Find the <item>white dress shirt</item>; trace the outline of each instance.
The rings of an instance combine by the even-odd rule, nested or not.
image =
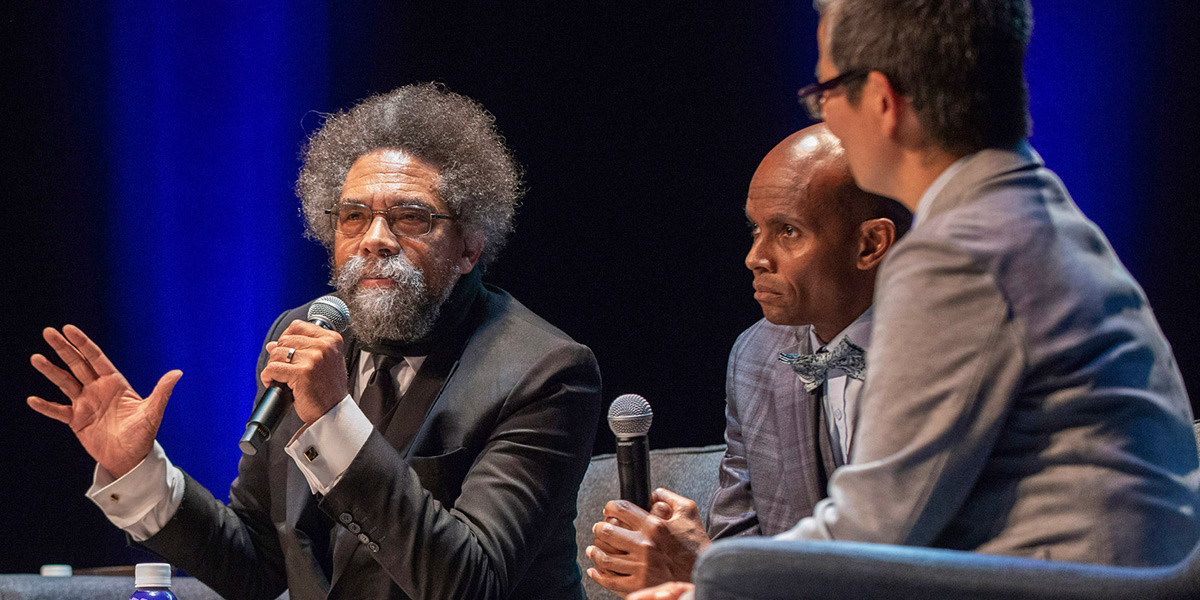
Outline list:
[[[834,451],[835,464],[839,467],[846,463],[853,439],[854,425],[858,410],[858,400],[864,383],[862,379],[851,378],[842,369],[830,369],[823,387],[823,404],[832,447]],[[826,344],[822,344],[812,328],[809,329],[810,343],[815,352],[834,347],[844,338],[865,350],[869,350],[873,307],[867,310]]]
[[[304,475],[313,493],[325,494],[338,482],[371,433],[373,426],[357,405],[356,399],[365,388],[381,357],[361,350],[356,372],[352,374],[350,394],[313,423],[302,426],[284,448]],[[97,464],[92,485],[85,494],[97,504],[113,524],[128,532],[137,541],[144,541],[158,532],[174,515],[182,501],[184,482],[182,472],[170,462],[156,440],[153,449],[145,459],[122,477],[117,479]],[[391,375],[397,379],[397,394],[404,394],[426,357],[407,357],[392,368]]]

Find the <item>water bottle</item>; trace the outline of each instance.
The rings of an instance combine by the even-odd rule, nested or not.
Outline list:
[[[135,566],[135,591],[129,600],[177,600],[170,590],[172,569],[170,565],[165,563],[142,563]]]

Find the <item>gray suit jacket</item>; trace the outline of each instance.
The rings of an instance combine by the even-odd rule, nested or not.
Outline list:
[[[730,354],[726,380],[726,453],[721,462],[718,485],[709,515],[708,534],[713,540],[738,535],[774,535],[793,527],[799,519],[810,514],[818,501],[825,497],[826,482],[822,474],[834,471],[831,451],[824,452],[825,462],[813,451],[818,443],[830,444],[828,433],[818,430],[817,411],[822,409],[819,398],[807,392],[789,365],[779,361],[779,353],[786,350],[806,354],[812,352],[808,326],[779,326],[762,319],[739,336]]]
[[[421,383],[432,358],[426,359],[385,432],[374,431],[341,480],[323,497],[314,497],[299,469],[282,448],[302,423],[293,410],[258,455],[242,457],[227,507],[189,477],[177,515],[144,544],[229,598],[274,598],[287,586],[293,600],[324,598],[582,598],[573,525],[578,485],[588,464],[600,409],[600,379],[593,353],[538,317],[502,290],[488,289],[477,296],[478,325],[442,387]],[[406,441],[404,411],[414,392],[428,394],[429,410]],[[307,306],[284,313],[272,328],[267,340],[276,339],[290,321],[304,316]]]
[[[1010,150],[988,149],[973,156],[930,203],[927,214],[885,259],[878,280],[871,356],[851,464],[833,474],[828,499],[786,536],[931,546],[1077,562],[1134,566],[1167,564],[1180,560],[1200,539],[1200,476],[1188,398],[1170,349],[1138,284],[1129,275],[1098,228],[1083,216],[1062,185],[1027,144]]]

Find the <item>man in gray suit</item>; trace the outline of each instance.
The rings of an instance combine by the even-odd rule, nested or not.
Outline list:
[[[1029,127],[1023,60],[1033,21],[1028,0],[820,0],[818,83],[800,92],[812,111],[843,142],[854,178],[863,189],[897,199],[915,212],[914,228],[883,262],[877,283],[872,351],[850,463],[832,475],[829,496],[782,538],[856,541],[939,547],[1054,560],[1125,566],[1167,565],[1181,560],[1200,540],[1200,477],[1189,401],[1177,365],[1140,287],[1123,267],[1100,230],[1083,216],[1061,183],[1026,142]],[[688,588],[682,583],[642,592],[630,598],[671,598]]]
[[[666,489],[655,489],[650,513],[625,501],[612,501],[604,508],[605,521],[592,527],[597,540],[588,553],[597,565],[587,573],[597,582],[621,594],[674,579],[688,580],[696,556],[714,540],[741,535],[774,535],[789,529],[825,496],[827,477],[843,462],[855,439],[854,422],[862,380],[863,352],[870,347],[871,305],[877,266],[910,225],[911,213],[893,200],[863,192],[854,185],[841,146],[822,124],[794,133],[767,153],[751,180],[745,209],[754,241],[744,262],[754,275],[754,291],[765,317],[740,335],[730,355],[727,375],[726,450],[706,530],[701,524],[695,503]]]
[[[819,83],[810,103],[844,144],[856,180],[863,188],[898,199],[916,213],[913,232],[886,260],[879,273],[873,353],[860,413],[860,439],[847,466],[832,477],[830,497],[784,538],[852,540],[940,547],[1076,562],[1134,566],[1170,564],[1184,557],[1200,538],[1197,490],[1200,484],[1190,406],[1176,363],[1140,287],[1123,267],[1100,230],[1083,216],[1061,183],[1025,141],[1029,124],[1022,62],[1033,22],[1028,0],[924,1],[833,0],[821,3]]]
[[[35,354],[32,364],[62,389],[70,405],[29,398],[33,409],[69,424],[99,466],[89,496],[133,538],[208,584],[226,598],[274,598],[287,588],[293,600],[327,598],[583,598],[572,527],[577,487],[588,464],[599,408],[599,372],[591,352],[532,313],[503,291],[480,283],[480,273],[497,255],[509,231],[519,188],[518,169],[485,110],[470,100],[432,85],[418,85],[373,97],[329,119],[310,141],[297,187],[311,236],[330,248],[335,266],[334,283],[352,311],[346,337],[304,321],[307,305],[286,312],[272,325],[259,364],[260,383],[282,382],[294,392],[294,407],[258,454],[243,457],[227,506],[170,463],[154,437],[179,371],[167,373],[149,397],[141,399],[91,340],[76,328],[46,329],[45,337],[69,370]]]

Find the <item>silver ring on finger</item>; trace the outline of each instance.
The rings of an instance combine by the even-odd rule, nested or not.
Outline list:
[[[286,355],[285,361],[289,363],[291,363],[296,350],[295,348],[289,348],[289,349]]]

